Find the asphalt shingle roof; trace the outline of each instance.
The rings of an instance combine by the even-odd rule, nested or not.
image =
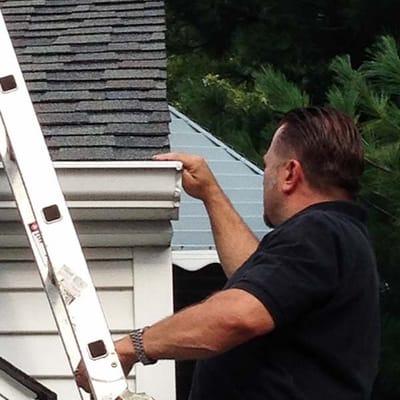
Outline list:
[[[6,22],[53,160],[134,160],[149,159],[154,154],[169,149],[168,135],[170,118],[166,96],[165,1],[112,0],[0,0],[0,7]]]

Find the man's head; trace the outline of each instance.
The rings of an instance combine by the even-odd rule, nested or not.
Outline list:
[[[362,143],[360,134],[351,118],[332,108],[313,108],[295,109],[284,116],[274,136],[270,147],[264,157],[265,166],[264,179],[264,217],[267,224],[273,226],[279,224],[297,212],[310,205],[321,201],[338,200],[349,200],[355,197],[359,189],[359,180],[364,168]]]

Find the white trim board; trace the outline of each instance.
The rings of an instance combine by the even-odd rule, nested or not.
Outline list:
[[[176,250],[172,252],[172,260],[173,264],[179,267],[188,271],[197,271],[211,264],[220,263],[220,261],[216,250]]]

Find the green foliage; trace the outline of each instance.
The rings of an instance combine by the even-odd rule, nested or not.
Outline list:
[[[266,136],[262,133],[265,126],[271,119],[270,114],[265,110],[259,94],[255,92],[252,84],[245,81],[238,83],[232,83],[229,79],[223,78],[219,75],[227,72],[227,67],[218,67],[205,56],[192,55],[188,60],[173,59],[169,66],[169,87],[173,87],[175,91],[179,91],[179,100],[172,103],[178,108],[189,115],[223,139],[227,143],[257,163],[261,163],[263,151],[266,147]],[[181,79],[185,67],[192,71],[190,78]],[[203,121],[206,114],[207,120]]]
[[[266,105],[266,107],[277,113],[281,113],[283,114],[295,108],[308,106],[310,100],[308,95],[302,91],[293,83],[287,80],[284,74],[278,71],[274,70],[271,66],[263,67],[261,72],[255,74],[255,85],[256,91],[260,93],[262,102]]]
[[[352,69],[350,58],[347,56],[338,56],[332,62],[330,68],[334,75],[335,84],[328,90],[327,97],[329,104],[338,109],[346,113],[356,119],[358,118],[357,111],[360,101],[360,92],[362,92],[365,87],[365,83],[364,79],[359,72]]]
[[[275,65],[292,80],[301,84],[302,89],[307,89],[318,102],[322,101],[330,75],[326,64],[338,54],[351,54],[354,64],[358,65],[363,61],[364,49],[372,44],[377,36],[385,33],[398,34],[398,16],[400,12],[400,3],[396,0],[386,0],[378,2],[374,0],[206,0],[199,2],[189,2],[185,0],[169,0],[167,4],[168,8],[168,48],[171,55],[189,58],[194,54],[202,54],[219,63],[221,67],[234,68],[225,74],[211,69],[207,72],[218,72],[224,78],[252,81],[252,71],[259,70],[260,65]]]
[[[400,59],[395,39],[390,36],[383,36],[369,52],[368,50],[371,60],[363,64],[363,70],[366,76],[371,79],[372,83],[381,88],[390,95],[400,95]]]
[[[380,392],[376,393],[375,398],[383,398],[387,400],[397,400],[400,396],[400,387],[398,384],[398,378],[400,375],[400,359],[398,356],[400,353],[400,337],[398,334],[400,331],[400,320],[387,316],[383,320],[383,343],[385,343],[383,350],[383,357],[385,361],[380,368],[380,373],[378,378],[379,386],[381,387],[385,387],[385,393]]]

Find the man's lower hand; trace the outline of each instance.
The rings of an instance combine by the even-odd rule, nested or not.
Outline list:
[[[88,393],[90,393],[90,387],[86,368],[82,360],[81,360],[77,368],[74,373],[75,379],[76,382],[78,386]]]
[[[132,342],[129,336],[123,338],[114,342],[115,348],[119,358],[125,376],[127,376],[133,367],[136,362],[138,361],[136,356],[134,347]],[[74,373],[76,382],[78,386],[84,390],[89,393],[91,392],[90,387],[87,371],[82,360]]]

